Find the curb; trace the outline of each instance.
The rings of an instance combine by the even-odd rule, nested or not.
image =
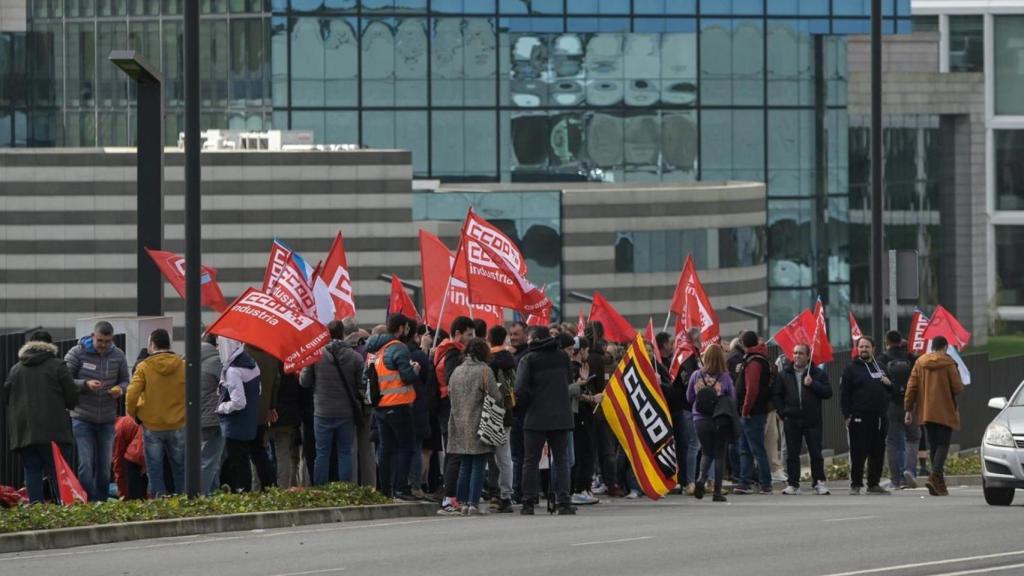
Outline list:
[[[961,475],[957,476],[951,475],[946,477],[946,482],[947,486],[952,487],[966,486],[971,487],[978,487],[982,486],[982,475]]]
[[[64,548],[146,539],[176,537],[216,533],[279,528],[306,525],[427,516],[433,515],[438,507],[436,503],[401,503],[383,505],[306,509],[173,519],[100,525],[48,530],[27,531],[0,535],[0,553],[7,553]]]

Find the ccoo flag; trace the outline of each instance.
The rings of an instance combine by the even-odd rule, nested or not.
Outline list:
[[[627,454],[637,481],[646,495],[651,499],[657,500],[669,492],[677,483],[677,457],[672,423],[666,401],[662,393],[659,380],[640,334],[636,334],[604,390],[605,396],[601,404],[604,416]]]
[[[183,300],[185,297],[185,274],[186,264],[184,258],[174,253],[146,248],[146,251],[163,275]],[[218,312],[223,312],[227,307],[227,303],[216,280],[217,270],[205,265],[200,265],[201,305],[212,309]]]

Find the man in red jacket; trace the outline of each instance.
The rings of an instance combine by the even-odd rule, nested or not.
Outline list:
[[[765,431],[768,414],[772,406],[771,375],[771,364],[766,355],[768,351],[755,332],[747,331],[740,338],[746,351],[737,383],[737,403],[741,408],[741,421],[743,432],[740,438],[740,478],[734,494],[749,494],[753,492],[753,485],[755,481],[759,484],[759,493],[764,494],[772,494],[771,469],[765,446]],[[757,478],[754,477],[755,460],[757,468]]]
[[[144,499],[146,495],[147,484],[143,436],[142,429],[131,417],[122,416],[116,421],[114,443],[112,458],[114,478],[117,485],[119,498],[126,500]]]

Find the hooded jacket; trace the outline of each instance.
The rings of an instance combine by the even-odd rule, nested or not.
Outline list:
[[[780,416],[784,419],[792,419],[799,422],[803,427],[816,427],[822,424],[822,409],[821,402],[832,397],[833,393],[827,373],[810,364],[799,374],[794,365],[788,364],[775,378],[773,389],[773,394],[775,406]],[[809,386],[804,386],[803,379],[809,374],[813,382]]]
[[[921,357],[915,364],[912,370],[904,399],[904,409],[909,412],[916,410],[917,422],[929,422],[943,425],[956,430],[960,430],[960,421],[957,398],[965,389],[957,366],[954,360],[943,352],[933,352]]]
[[[227,356],[221,380],[221,401],[216,410],[221,419],[222,428],[225,438],[242,441],[249,441],[256,438],[260,407],[261,381],[260,371],[256,361],[239,346]]]
[[[160,351],[150,356],[137,366],[128,389],[125,404],[127,414],[141,421],[146,429],[152,431],[180,430],[185,424],[185,363],[182,357],[170,351]]]
[[[462,342],[448,338],[443,341],[435,350],[433,360],[436,372],[435,377],[438,384],[440,396],[443,399],[448,397],[448,382],[452,373],[463,362],[463,353],[465,346]]]
[[[362,415],[358,392],[358,388],[362,380],[364,365],[363,359],[347,341],[333,340],[325,346],[322,357],[314,364],[304,369],[300,377],[300,385],[304,388],[312,388],[314,396],[314,416],[324,418],[358,418]]]
[[[411,363],[411,356],[408,346],[392,346],[387,349],[383,360],[386,368],[398,371],[404,384],[415,387],[419,378]],[[389,342],[396,339],[392,334],[379,334],[370,338],[367,343],[367,352],[374,355]],[[372,368],[373,364],[368,364],[367,369]]]
[[[220,421],[216,413],[216,409],[220,401],[219,385],[221,372],[223,367],[216,346],[204,341],[201,345],[201,371],[200,398],[201,428],[219,427]]]
[[[748,349],[743,359],[741,375],[735,381],[737,393],[737,405],[742,416],[747,417],[753,415],[767,414],[772,406],[772,386],[771,365],[767,358],[767,348],[763,343]]]
[[[79,403],[70,415],[75,418],[96,424],[113,424],[117,417],[118,399],[111,396],[108,391],[115,386],[120,386],[122,393],[126,391],[130,379],[128,363],[122,350],[113,345],[102,355],[94,348],[91,335],[84,338],[66,354],[64,360],[80,393]],[[90,380],[98,380],[104,385],[100,390],[92,391],[85,383]]]
[[[873,360],[866,362],[858,357],[844,370],[840,384],[840,407],[844,418],[857,416],[872,417],[885,417],[887,413],[891,391],[891,386],[886,386],[881,379],[884,374],[880,364]]]
[[[39,341],[29,341],[19,351],[19,361],[11,370],[2,387],[2,403],[6,411],[5,420],[7,424],[8,447],[14,451],[32,445],[47,445],[51,442],[70,444],[73,438],[66,410],[74,409],[79,400],[79,392],[66,365],[57,357],[58,349],[54,345]]]
[[[524,415],[524,430],[549,431],[572,430],[574,426],[569,389],[570,359],[553,338],[549,337],[530,342],[529,349],[518,364],[515,387],[516,403]]]

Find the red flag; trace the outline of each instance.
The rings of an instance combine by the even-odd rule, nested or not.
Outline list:
[[[171,252],[155,250],[151,250],[147,248],[147,252],[165,278],[169,281],[181,298],[185,299],[185,272],[186,268],[184,258]],[[205,265],[201,265],[200,283],[201,287],[201,305],[212,309],[218,312],[223,312],[227,306],[225,299],[216,280],[217,271],[213,268]]]
[[[548,326],[550,323],[551,308],[549,307],[535,314],[528,316],[526,322],[528,326]]]
[[[656,341],[656,337],[653,322],[653,318],[649,316],[649,321],[646,327],[644,334],[644,339],[653,345]]]
[[[339,320],[357,315],[356,314],[353,291],[342,235],[339,231],[334,241],[318,276],[325,282],[335,307],[335,319]]]
[[[834,356],[834,351],[827,334],[827,327],[824,309],[819,298],[815,307],[813,334],[810,345],[811,359],[812,364],[818,365],[833,361]]]
[[[526,315],[533,314],[553,305],[542,291],[526,279],[527,269],[525,258],[515,243],[496,227],[477,215],[470,209],[463,224],[459,247],[456,254],[455,278],[466,282],[471,301],[475,303],[485,303],[512,308]]]
[[[934,311],[933,314],[923,335],[924,340],[929,341],[938,336],[944,336],[951,346],[959,350],[965,348],[969,342],[972,334],[962,326],[953,314],[939,304]]]
[[[599,321],[603,324],[605,338],[609,341],[619,343],[630,342],[636,335],[636,329],[626,320],[619,313],[599,292],[595,291],[593,297],[593,302],[590,314],[590,321]]]
[[[54,468],[61,502],[65,505],[70,505],[76,500],[84,503],[88,502],[87,494],[76,476],[64,458],[58,446],[55,442],[51,442],[51,446],[54,464]]]
[[[929,324],[929,318],[923,314],[920,310],[915,310],[911,320],[910,330],[908,336],[908,348],[911,353],[919,356],[927,351],[927,340],[924,336]]]
[[[697,273],[692,255],[688,255],[676,287],[670,306],[670,311],[678,316],[684,316],[684,324],[686,328],[696,327],[700,328],[702,346],[720,341],[719,321]]]
[[[581,305],[579,312],[577,324],[577,336],[582,338],[585,334],[586,326],[586,322],[584,314],[584,309]]]
[[[249,288],[209,327],[208,332],[234,339],[261,349],[282,361],[286,373],[293,373],[314,362],[320,357],[323,346],[330,341],[330,334],[324,326],[314,318],[304,315],[268,294]]]
[[[675,381],[683,365],[689,358],[697,353],[696,348],[682,322],[681,317],[676,320],[676,330],[672,360],[669,370],[670,380]]]
[[[848,312],[851,331],[852,348],[851,351],[851,358],[855,359],[858,355],[857,343],[863,334],[852,312],[853,311]]]
[[[420,323],[421,319],[412,300],[404,288],[399,278],[396,274],[392,274],[391,281],[391,292],[389,300],[388,316],[398,313],[402,314],[408,318],[414,319]]]
[[[313,318],[317,318],[317,311],[314,293],[304,270],[295,259],[293,251],[287,247],[281,241],[275,239],[270,254],[265,272],[262,291],[287,306],[299,312],[303,315]]]
[[[813,330],[816,323],[816,319],[810,310],[805,309],[801,314],[794,318],[774,335],[773,339],[779,347],[792,362],[793,358],[793,347],[799,344],[804,344],[810,346],[812,335],[808,333],[808,329]]]
[[[471,316],[482,319],[490,326],[500,324],[505,320],[502,307],[487,304],[473,304],[471,314],[469,297],[465,282],[451,277],[451,272],[455,257],[439,238],[421,229],[419,233],[420,245],[420,252],[426,321],[429,326],[447,329],[456,316]],[[447,288],[448,299],[444,307],[444,319],[439,317]]]

